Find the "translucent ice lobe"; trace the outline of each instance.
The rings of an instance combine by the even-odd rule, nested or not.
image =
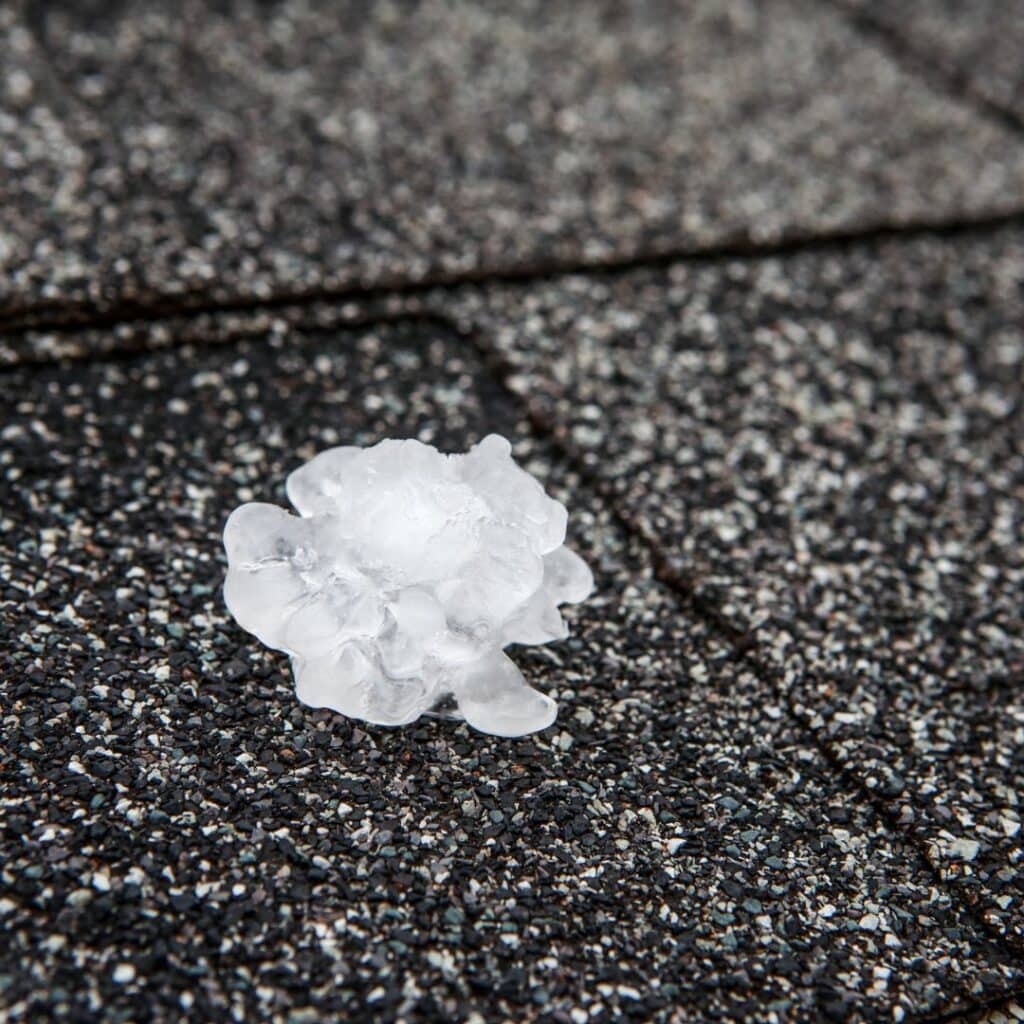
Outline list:
[[[287,562],[254,569],[242,568],[229,570],[224,587],[225,601],[230,612],[241,625],[268,646],[284,649],[283,636],[289,616],[289,607],[303,600],[307,590],[301,578]]]
[[[462,468],[463,478],[474,487],[488,503],[495,517],[520,529],[531,539],[538,553],[543,554],[556,548],[564,542],[568,515],[564,506],[547,496],[538,482],[513,462],[509,443],[498,435],[489,435],[463,457]]]
[[[254,503],[242,506],[232,513],[225,527],[224,540],[230,567],[224,590],[226,604],[238,622],[270,647],[281,647],[284,630],[292,608],[306,598],[308,586],[297,566],[305,553],[303,545],[305,531],[300,521],[283,510],[271,505]]]
[[[294,657],[292,662],[296,683],[296,693],[301,702],[316,708],[329,708],[351,717],[363,718],[366,692],[377,672],[376,667],[357,644],[349,644],[337,650],[314,657]]]
[[[586,599],[592,591],[594,586],[593,574],[582,558],[568,548],[562,546],[545,556],[543,574],[544,590],[556,604],[565,603],[578,603]]]
[[[286,492],[289,500],[301,515],[309,516],[319,513],[331,513],[345,496],[346,486],[345,471],[358,457],[363,449],[347,446],[332,448],[322,452],[290,474],[286,483]]]
[[[540,590],[509,619],[504,628],[503,644],[535,645],[563,639],[568,635],[568,629],[557,607],[545,590]]]
[[[296,692],[300,701],[312,707],[332,709],[347,716],[383,725],[402,725],[414,720],[422,713],[425,684],[422,679],[388,679],[360,645],[351,643],[332,653],[315,658],[293,658],[293,669],[296,680]]]
[[[535,554],[527,538],[513,528],[497,524],[489,524],[481,530],[482,553],[473,563],[470,573],[438,589],[451,620],[468,629],[477,629],[482,626],[489,631],[498,626],[536,591],[543,579],[543,562]]]
[[[286,650],[316,656],[326,653],[351,640],[376,637],[384,622],[384,605],[377,594],[342,582],[332,582],[311,594],[307,590],[304,601],[294,605],[283,632],[281,647]]]
[[[267,644],[290,653],[299,697],[301,701],[381,725],[409,723],[451,693],[470,725],[498,735],[519,735],[549,726],[557,711],[553,701],[527,686],[517,668],[500,650],[509,643],[546,643],[568,633],[557,605],[586,598],[594,582],[584,561],[563,546],[567,512],[512,460],[509,442],[492,434],[464,455],[447,456],[417,441],[385,441],[369,449],[345,447],[325,451],[290,475],[286,491],[301,517],[270,505],[246,504],[232,513],[224,532],[229,566],[225,600],[238,621]]]
[[[411,587],[399,593],[389,607],[389,611],[394,618],[398,629],[423,648],[429,648],[434,638],[446,628],[445,612],[433,594],[423,589]]]
[[[436,702],[437,698],[428,688],[425,680],[418,676],[399,678],[387,676],[377,676],[368,688],[362,717],[373,724],[395,726],[407,724],[417,719]]]
[[[250,503],[237,508],[229,518],[224,529],[224,543],[230,565],[238,565],[292,557],[304,538],[303,530],[296,518],[283,509],[273,505],[262,503]]]
[[[455,694],[458,704],[468,723],[481,731],[501,736],[513,737],[544,729],[555,721],[557,706],[553,700],[528,686],[518,668],[502,653],[497,653],[470,666],[455,678]]]

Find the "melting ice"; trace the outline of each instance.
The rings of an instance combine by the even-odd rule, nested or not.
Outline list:
[[[299,516],[271,504],[248,503],[233,511],[223,531],[229,566],[225,587],[226,604],[239,623],[268,646],[289,653],[301,702],[386,726],[409,723],[450,695],[471,726],[501,736],[518,736],[550,726],[556,715],[555,701],[530,687],[502,649],[511,644],[542,644],[568,635],[558,605],[583,601],[593,589],[593,576],[583,560],[564,545],[567,510],[512,460],[509,442],[492,434],[464,454],[446,455],[416,440],[385,440],[370,448],[338,447],[323,452],[288,476],[287,495]]]

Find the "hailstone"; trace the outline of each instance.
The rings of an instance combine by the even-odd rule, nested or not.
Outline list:
[[[556,702],[531,687],[502,649],[511,644],[543,644],[568,635],[558,605],[583,601],[593,590],[593,577],[584,560],[565,546],[566,507],[546,494],[538,481],[515,464],[508,440],[491,434],[464,454],[444,454],[417,440],[385,440],[369,448],[339,447],[324,451],[290,474],[285,490],[298,516],[271,504],[245,503],[230,515],[223,534],[229,565],[225,586],[225,602],[238,623],[268,646],[290,655],[298,697],[303,703],[381,725],[405,725],[452,697],[465,721],[483,732],[515,737],[548,727],[556,718]]]

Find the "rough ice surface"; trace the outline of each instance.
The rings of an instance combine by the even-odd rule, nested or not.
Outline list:
[[[370,448],[340,447],[324,451],[288,476],[287,493],[299,516],[271,504],[248,503],[231,513],[223,533],[229,566],[225,587],[226,605],[240,624],[267,645],[290,654],[299,700],[374,723],[394,726],[409,723],[451,696],[468,723],[481,731],[504,736],[520,736],[550,726],[556,715],[556,702],[528,686],[518,668],[502,651],[509,644],[542,644],[568,635],[558,605],[583,601],[593,589],[593,576],[584,561],[564,545],[567,510],[512,460],[509,442],[491,434],[465,454],[446,455],[416,440],[385,440]]]

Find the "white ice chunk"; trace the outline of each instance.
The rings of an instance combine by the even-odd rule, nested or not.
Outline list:
[[[230,569],[225,582],[224,595],[228,609],[243,628],[252,633],[268,646],[287,650],[283,637],[289,618],[288,610],[291,606],[298,607],[306,596],[307,588],[300,575],[287,563],[271,563],[259,568],[240,567]]]
[[[568,635],[557,605],[586,599],[594,580],[584,561],[564,546],[567,510],[513,461],[508,441],[492,434],[463,455],[445,455],[418,441],[385,440],[370,448],[338,447],[321,453],[288,476],[287,492],[300,517],[268,504],[241,505],[229,518],[224,537],[229,566],[225,587],[226,604],[239,623],[269,646],[291,653],[298,696],[304,703],[379,724],[400,725],[414,720],[450,694],[471,726],[502,736],[521,735],[551,725],[557,711],[553,701],[529,687],[516,667],[500,650],[507,644],[545,643]]]

